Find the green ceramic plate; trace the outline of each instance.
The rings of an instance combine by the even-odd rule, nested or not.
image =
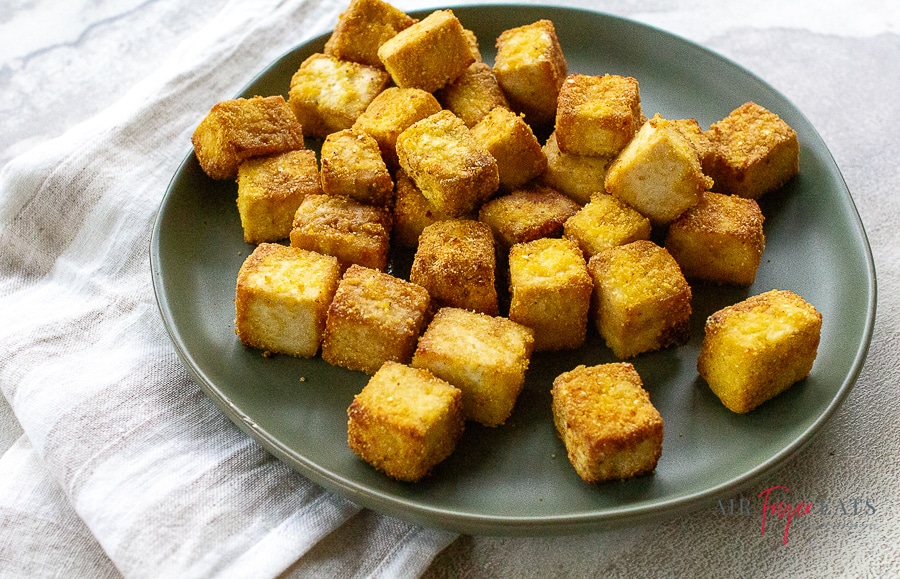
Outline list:
[[[206,393],[239,426],[287,464],[327,488],[369,508],[421,524],[472,533],[545,534],[603,528],[664,517],[714,505],[716,500],[747,486],[800,449],[839,407],[859,374],[870,341],[875,309],[874,267],[866,236],[847,188],[824,142],[801,112],[773,88],[735,64],[695,44],[638,23],[598,13],[560,8],[510,5],[457,8],[454,13],[479,37],[485,61],[492,62],[494,40],[503,30],[544,18],[553,20],[572,73],[632,75],[640,81],[644,112],[671,118],[693,117],[706,127],[750,99],[776,112],[798,131],[801,147],[801,174],[761,203],[766,219],[767,246],[755,285],[746,290],[695,285],[692,337],[686,346],[636,357],[633,361],[665,422],[664,450],[655,474],[629,481],[592,485],[582,482],[571,467],[551,421],[549,391],[553,377],[577,365],[615,361],[592,329],[585,347],[565,354],[534,355],[523,392],[507,425],[493,430],[470,423],[455,453],[419,484],[398,483],[383,476],[355,457],[346,444],[346,408],[368,379],[364,374],[333,367],[319,359],[267,358],[240,345],[233,332],[235,279],[240,265],[253,248],[244,243],[235,203],[236,185],[207,179],[191,153],[176,173],[163,200],[151,242],[153,281],[164,323],[181,358]],[[695,371],[705,317],[720,308],[772,288],[794,290],[818,308],[824,318],[819,355],[809,378],[746,416],[726,411]],[[324,36],[292,49],[249,84],[241,96],[286,94],[291,76],[307,56],[323,48]]]

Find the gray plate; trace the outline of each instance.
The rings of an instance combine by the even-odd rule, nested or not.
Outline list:
[[[798,131],[801,147],[801,173],[784,188],[762,200],[767,246],[755,285],[746,290],[694,284],[692,340],[685,346],[636,357],[633,361],[665,422],[664,450],[654,475],[623,482],[589,485],[578,479],[552,426],[549,391],[553,377],[578,365],[615,361],[593,329],[584,348],[564,354],[534,355],[523,392],[507,425],[493,430],[469,424],[456,452],[421,483],[409,484],[389,480],[355,457],[346,444],[346,408],[368,379],[364,374],[333,367],[319,359],[266,358],[241,346],[233,332],[235,279],[240,265],[253,248],[244,243],[235,203],[236,185],[207,179],[191,153],[177,171],[163,200],[150,244],[153,281],[162,317],[178,353],[203,390],[240,427],[278,457],[320,485],[370,508],[421,524],[471,533],[546,534],[604,528],[664,517],[714,505],[717,498],[739,491],[803,447],[837,409],[858,377],[870,341],[875,309],[875,274],[870,248],[850,194],[824,142],[801,112],[777,91],[735,64],[695,44],[638,23],[593,12],[549,7],[509,6],[458,7],[454,13],[479,37],[486,62],[493,61],[493,40],[505,29],[546,18],[553,20],[572,73],[632,75],[640,81],[644,112],[671,118],[693,117],[706,127],[750,99],[776,112]],[[824,316],[819,354],[810,377],[748,415],[736,415],[725,409],[695,373],[705,317],[722,307],[773,288],[794,290],[814,305]],[[260,74],[240,96],[287,94],[290,77],[309,54],[323,49],[324,36],[293,49]],[[395,256],[399,272],[408,256]]]

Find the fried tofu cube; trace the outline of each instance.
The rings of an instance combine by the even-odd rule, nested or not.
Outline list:
[[[470,40],[458,18],[449,10],[436,10],[420,21],[402,31],[384,43],[378,50],[378,55],[396,85],[405,88],[418,88],[432,93],[440,89],[463,73],[469,65],[475,61],[475,56],[471,49]]]
[[[611,248],[592,257],[587,264],[594,283],[593,307],[596,328],[616,357],[622,360],[647,352],[682,343],[688,338],[691,309],[691,290],[678,265],[668,252],[651,241],[639,240],[626,245]]]
[[[615,156],[588,156],[562,152],[559,148],[555,131],[550,136],[542,149],[547,159],[547,167],[541,178],[542,182],[566,195],[581,205],[588,203],[594,193],[604,190],[606,176],[609,166],[614,162]]]
[[[703,131],[696,119],[677,119],[671,121],[674,125],[694,146],[698,153],[701,160],[701,165],[705,165],[709,156],[712,154],[712,144],[707,133]]]
[[[756,200],[710,192],[704,192],[699,203],[684,213],[669,226],[665,246],[677,262],[687,278],[748,287],[754,282],[765,245],[765,237],[763,229],[764,217]]]
[[[237,179],[238,185],[237,204],[245,242],[255,244],[278,241],[289,237],[294,216],[298,207],[306,196],[320,193],[318,165],[314,151],[302,149],[266,157],[251,158],[240,165]]]
[[[328,135],[321,146],[321,160],[322,166],[320,175],[322,191],[328,195],[349,197],[365,204],[387,206],[392,200],[394,183],[383,159],[377,140],[364,132],[346,129]]]
[[[500,187],[509,190],[519,187],[543,173],[547,166],[547,162],[541,146],[531,129],[525,122],[522,117],[503,107],[498,107],[491,111],[471,129],[472,136],[477,143],[488,151],[497,161]]]
[[[714,188],[717,192],[755,199],[782,186],[799,172],[799,143],[796,132],[776,114],[752,102],[747,102],[730,113],[727,117],[712,125],[707,133],[713,150],[704,164],[704,170],[715,182]]]
[[[638,373],[630,363],[612,363],[588,367],[583,365],[562,374],[554,380],[552,390],[552,414],[556,428],[566,447],[568,457],[580,478],[590,483],[624,479],[652,473],[655,469],[662,452],[664,429],[662,417],[653,405]]]
[[[441,212],[426,198],[408,176],[401,169],[396,175],[395,198],[393,213],[393,237],[402,247],[417,248],[419,237],[426,226],[441,220],[451,219],[451,217]]]
[[[391,212],[385,208],[366,205],[348,198],[325,195],[312,195],[305,198],[296,212],[290,237],[291,246],[319,252],[337,257],[343,270],[355,263],[374,269],[382,269],[386,267],[391,227]]]
[[[418,369],[394,362],[387,362],[372,377],[348,408],[348,444],[351,450],[367,463],[392,478],[407,482],[417,482],[427,475],[435,466],[452,454],[464,429],[464,422],[461,411],[461,391],[423,369]]]
[[[256,97],[249,99],[240,98],[216,103],[197,127],[191,137],[195,154],[203,171],[210,177],[217,180],[234,179],[242,162],[253,157],[271,155],[304,148],[303,128],[282,96]]]
[[[461,217],[474,211],[497,190],[499,183],[498,163],[489,152],[473,141],[471,133],[462,120],[449,111],[443,110],[415,123],[398,136],[396,144],[397,153],[401,167],[420,189],[425,197],[441,211],[454,217]]]
[[[354,264],[349,267],[343,275],[328,311],[322,345],[322,358],[330,364],[373,374],[387,361],[409,363],[425,324],[430,301],[429,293],[422,287],[389,274]]]
[[[638,81],[634,78],[608,74],[600,76],[577,74],[572,74],[565,79],[560,90],[556,115],[556,135],[560,150],[569,153],[592,156],[615,156],[633,139],[643,121]]]
[[[609,248],[639,240],[646,240],[650,238],[652,227],[649,220],[634,209],[615,197],[598,191],[587,204],[565,222],[563,237],[576,241],[587,259]]]
[[[627,203],[649,218],[653,225],[660,225],[669,223],[698,202],[701,194],[712,186],[712,181],[703,173],[698,152],[693,145],[673,123],[657,115],[645,123],[609,168],[605,182],[605,190]]]
[[[438,95],[438,99],[444,107],[460,117],[467,126],[471,128],[493,109],[497,107],[509,108],[509,104],[494,74],[489,66],[483,62],[477,61],[469,66],[461,75],[441,90]]]
[[[814,307],[797,294],[786,290],[773,290],[768,292],[750,297],[739,303],[722,309],[707,319],[704,339],[698,359],[698,372],[726,407],[736,413],[746,413],[778,395],[809,375],[816,357],[820,338],[822,316]]]
[[[235,333],[243,344],[270,353],[280,353],[300,357],[311,357],[317,354],[323,335],[327,311],[340,279],[340,266],[334,257],[278,244],[262,243],[245,260],[238,273],[235,303],[236,310]]]
[[[378,143],[384,160],[390,171],[394,172],[400,167],[396,151],[397,137],[414,123],[440,111],[442,106],[431,93],[415,88],[388,87],[373,100],[355,122],[352,129],[370,134]]]
[[[345,11],[341,13],[331,35],[324,46],[324,53],[337,59],[383,68],[383,64],[378,56],[378,50],[382,44],[417,21],[402,11],[381,0],[351,0]]]
[[[422,230],[411,268],[410,281],[427,289],[436,307],[453,306],[493,315],[498,314],[498,298],[495,284],[496,278],[496,260],[494,239],[489,226],[477,221],[452,219],[435,222]]]
[[[566,196],[548,187],[542,186],[534,186],[527,189],[519,189],[509,194],[492,199],[481,207],[478,219],[490,226],[496,240],[507,248],[517,243],[532,241],[544,237],[559,237],[562,232],[564,223],[581,208],[578,204]]]
[[[322,53],[316,53],[307,58],[293,76],[290,83],[289,102],[306,135],[322,138],[333,132],[350,128],[376,96],[387,87],[391,77],[383,70],[358,63],[340,60]]]
[[[567,63],[551,20],[542,19],[530,24],[506,30],[500,34],[496,41],[497,52],[492,70],[514,110],[525,114],[525,119],[531,126],[549,125],[556,116],[558,92],[568,72]]]
[[[495,317],[458,308],[441,308],[421,336],[411,366],[424,369],[462,390],[463,418],[491,427],[503,425],[510,415],[523,385],[533,348],[533,333],[531,329],[501,317]]]
[[[534,330],[534,350],[539,351],[575,349],[584,344],[593,285],[583,254],[575,242],[566,239],[544,238],[530,242],[513,245],[510,250],[509,259],[511,301],[508,318]]]

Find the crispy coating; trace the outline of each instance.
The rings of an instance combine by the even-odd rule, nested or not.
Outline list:
[[[489,225],[496,239],[505,247],[509,247],[516,243],[528,242],[544,237],[559,237],[562,232],[564,223],[581,208],[578,204],[566,196],[548,187],[542,186],[534,186],[527,189],[520,189],[494,199],[483,205],[479,213],[479,220]]]
[[[737,413],[746,413],[781,393],[809,374],[817,356],[822,320],[821,314],[800,296],[787,290],[772,290],[719,310],[707,319],[704,338],[697,364],[698,372],[726,407]]]
[[[303,129],[282,96],[243,98],[216,103],[191,135],[194,151],[202,169],[210,177],[217,180],[234,179],[242,162],[253,157],[275,154],[304,148]]]
[[[547,167],[540,180],[547,185],[561,192],[582,205],[588,203],[595,192],[604,191],[605,178],[609,167],[614,162],[615,156],[588,156],[562,152],[559,148],[555,131],[550,136],[542,149],[547,160]]]
[[[643,239],[649,239],[653,228],[648,219],[632,208],[612,195],[604,193],[596,193],[589,202],[564,223],[564,237],[576,241],[587,259],[609,248]]]
[[[355,62],[380,68],[384,67],[378,56],[378,50],[382,44],[418,21],[400,10],[381,0],[350,0],[348,7],[340,15],[333,31],[324,48],[324,53],[341,60]]]
[[[345,196],[367,204],[382,206],[387,206],[391,203],[394,185],[376,140],[364,132],[347,129],[330,134],[324,141],[321,148],[321,184],[323,193],[334,196]]]
[[[511,302],[509,312],[509,319],[531,328],[534,332],[534,350],[539,351],[575,349],[584,344],[593,284],[581,251],[576,243],[567,239],[544,238],[529,242],[513,245],[510,250],[509,259]]]
[[[427,289],[437,307],[453,306],[493,315],[498,314],[498,300],[495,282],[496,259],[493,236],[489,227],[478,221],[452,219],[439,221],[423,228],[411,268],[410,281]]]
[[[547,161],[540,144],[531,129],[525,122],[523,118],[504,107],[498,107],[492,110],[471,129],[472,138],[493,156],[497,162],[500,187],[506,190],[511,190],[521,186],[543,173],[547,166]]]
[[[396,175],[395,198],[393,213],[393,238],[402,246],[413,248],[417,247],[420,234],[426,226],[441,220],[452,219],[448,215],[440,211],[429,201],[424,196],[415,184],[403,171],[399,170]]]
[[[765,245],[765,237],[763,229],[764,216],[755,200],[709,192],[705,192],[697,205],[688,210],[669,226],[665,246],[675,259],[688,279],[700,279],[717,283],[748,286],[754,282]]]
[[[433,467],[451,455],[464,429],[460,391],[427,371],[392,362],[386,362],[372,377],[348,408],[348,445],[360,458],[391,478],[408,482],[417,482],[427,475]]]
[[[509,108],[509,104],[494,74],[489,66],[479,60],[472,64],[457,78],[441,90],[438,94],[438,98],[443,106],[461,118],[468,127],[472,127],[493,109],[497,107]]]
[[[465,418],[492,427],[504,424],[510,415],[523,385],[533,348],[533,330],[505,318],[492,316],[457,308],[441,308],[421,336],[412,363],[412,367],[425,368],[460,389],[463,395],[463,413]]]
[[[608,74],[601,76],[571,74],[564,81],[560,90],[556,118],[556,135],[560,150],[567,153],[592,156],[613,156],[619,153],[633,138],[643,122],[638,81],[634,78]]]
[[[237,204],[245,242],[255,244],[278,241],[289,237],[295,212],[306,196],[320,193],[318,165],[314,151],[303,149],[265,157],[259,157],[247,160],[240,165],[237,178],[238,184]]]
[[[662,417],[653,405],[638,373],[630,363],[615,363],[588,367],[581,365],[556,377],[552,390],[552,412],[556,428],[567,449],[568,458],[581,478],[590,483],[628,478],[652,473],[655,469],[662,452],[664,429]]]

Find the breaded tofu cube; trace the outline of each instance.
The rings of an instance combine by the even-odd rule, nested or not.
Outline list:
[[[388,361],[372,377],[348,408],[348,443],[351,450],[367,463],[392,478],[408,482],[417,482],[430,472],[432,468],[452,454],[464,429],[460,391],[427,371]]]
[[[458,77],[475,61],[469,40],[460,21],[450,10],[436,10],[420,21],[400,32],[381,46],[377,54],[396,85],[403,88],[418,88],[432,93]]]
[[[605,182],[605,190],[627,203],[649,218],[653,225],[660,225],[669,223],[698,202],[701,194],[712,186],[712,181],[703,173],[698,152],[693,145],[673,123],[657,115],[645,123],[609,168]]]
[[[312,357],[317,353],[322,339],[328,307],[335,293],[340,277],[340,266],[334,257],[278,244],[264,243],[256,247],[240,268],[237,279],[235,305],[236,309],[235,333],[243,344],[270,353],[279,353],[302,357]]]
[[[509,190],[519,187],[543,173],[547,165],[547,161],[540,144],[531,129],[520,116],[504,107],[498,107],[489,112],[481,121],[471,128],[472,137],[495,158],[498,168],[500,187]]]
[[[460,217],[474,211],[497,190],[499,183],[498,163],[487,150],[475,143],[470,131],[461,119],[449,111],[443,110],[415,123],[398,136],[396,144],[397,153],[401,167],[420,189],[425,197],[441,211],[454,217]]]
[[[402,11],[381,0],[350,0],[348,7],[340,15],[333,31],[324,47],[324,53],[337,59],[383,68],[383,64],[378,56],[378,50],[382,44],[417,21]]]
[[[566,447],[568,457],[581,479],[590,483],[623,479],[651,473],[655,470],[662,451],[664,428],[662,417],[652,403],[639,375],[631,363],[613,363],[587,367],[582,365],[560,375],[554,380],[552,390],[552,414],[556,428]]]
[[[714,188],[717,192],[755,199],[782,186],[799,172],[799,144],[796,132],[776,114],[753,102],[747,102],[733,111],[725,118],[711,126],[707,134],[711,143],[712,151],[704,164],[704,170],[715,182]]]
[[[312,195],[306,197],[296,212],[290,237],[291,246],[298,247],[337,257],[343,270],[355,263],[369,268],[382,270],[386,267],[391,227],[391,212],[385,208],[366,205],[348,198],[325,195]]]
[[[509,108],[509,104],[499,84],[490,67],[483,62],[477,61],[469,66],[462,74],[439,92],[438,99],[444,107],[460,117],[468,127],[472,127],[476,124],[488,113],[496,107],[504,107]]]
[[[411,366],[424,369],[462,390],[463,417],[490,427],[503,425],[510,415],[523,385],[533,348],[533,331],[506,318],[490,316],[457,308],[441,308],[421,336]]]
[[[394,172],[400,167],[396,152],[397,137],[414,123],[440,111],[442,106],[431,93],[415,88],[388,87],[374,99],[354,123],[353,129],[369,134],[378,142],[384,160],[390,171]]]
[[[328,195],[349,197],[365,204],[387,206],[392,200],[394,183],[383,159],[377,140],[364,132],[347,129],[328,135],[321,146],[321,171],[320,175],[322,191]]]
[[[353,62],[343,61],[321,53],[316,53],[307,58],[293,76],[290,83],[289,102],[306,135],[322,138],[333,132],[350,128],[375,97],[386,88],[390,80],[389,75],[381,69]]]
[[[203,171],[210,177],[217,180],[234,179],[237,175],[239,165],[249,158],[276,154],[304,148],[303,128],[282,96],[241,98],[216,103],[192,134],[192,142],[195,154]]]
[[[420,286],[385,273],[354,264],[349,267],[343,275],[328,311],[322,345],[322,358],[330,364],[373,374],[387,361],[409,363],[425,324],[430,301],[429,293]]]
[[[320,193],[318,165],[314,150],[301,149],[271,156],[249,159],[239,166],[237,179],[238,185],[237,204],[245,242],[255,244],[278,241],[289,237],[294,216],[298,207],[306,196]]]
[[[605,178],[609,167],[614,162],[615,156],[587,156],[561,152],[559,148],[555,132],[550,135],[542,150],[547,158],[547,167],[541,178],[545,184],[561,192],[582,205],[589,202],[593,194],[599,191],[604,191]]]
[[[677,119],[671,121],[674,125],[694,146],[698,153],[701,160],[701,165],[705,165],[709,156],[712,154],[712,144],[707,133],[703,131],[696,119]]]
[[[682,271],[688,279],[699,279],[716,283],[749,286],[754,282],[765,245],[765,237],[763,229],[764,217],[756,200],[710,192],[704,192],[699,203],[670,224],[664,246],[679,264]]]
[[[497,51],[493,67],[493,71],[507,98],[515,111],[524,113],[526,122],[533,126],[550,125],[556,114],[558,97],[561,86],[568,73],[567,63],[551,20],[542,19],[530,24],[506,30],[500,34],[496,41]]]
[[[631,77],[607,74],[601,76],[578,74],[572,74],[565,79],[560,90],[556,118],[556,138],[561,152],[592,156],[615,156],[633,139],[643,121],[638,81]]]
[[[689,335],[689,321],[691,313],[691,290],[676,262],[666,250],[647,240],[641,240],[606,250],[592,257],[587,264],[594,283],[593,308],[597,330],[617,358],[624,360],[645,352],[683,343]]]
[[[511,301],[508,318],[534,330],[534,350],[539,351],[575,349],[584,344],[593,285],[583,254],[576,243],[567,239],[544,238],[529,242],[513,245],[510,250],[509,259]]]
[[[632,208],[612,195],[599,192],[592,197],[591,201],[565,222],[563,232],[564,237],[576,241],[587,259],[609,248],[630,243],[634,241],[649,239],[653,228],[648,219]]]
[[[399,170],[396,175],[395,200],[393,211],[393,237],[402,247],[417,248],[419,237],[425,227],[438,221],[451,219],[451,217],[437,210],[433,204],[424,197],[419,189],[403,171]]]
[[[424,287],[429,293],[436,307],[448,306],[473,310],[491,315],[498,314],[498,298],[495,284],[496,272],[496,260],[494,239],[490,229],[486,224],[477,221],[452,219],[435,222],[422,230],[411,268],[410,281]]]
[[[786,290],[773,290],[768,292],[750,297],[739,303],[722,309],[707,319],[704,339],[698,359],[698,372],[727,408],[737,413],[747,413],[809,375],[816,357],[820,338],[822,316],[816,309],[797,294]]]
[[[581,208],[578,204],[566,196],[548,187],[537,185],[526,189],[520,189],[506,195],[495,198],[481,206],[478,219],[490,226],[496,240],[507,248],[516,243],[528,242],[544,237],[559,237],[562,232],[564,223]]]

